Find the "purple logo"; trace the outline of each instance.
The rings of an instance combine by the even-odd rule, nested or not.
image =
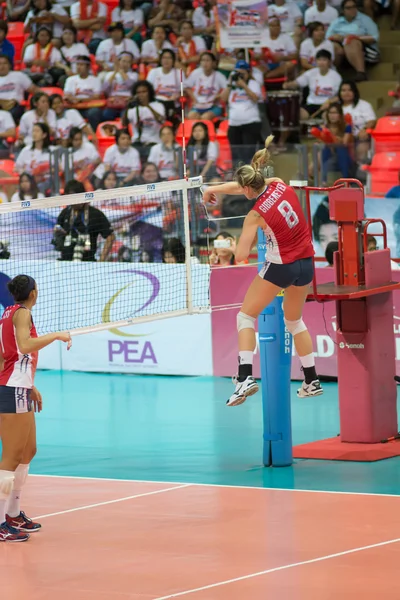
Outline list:
[[[157,364],[157,360],[152,346],[149,341],[142,342],[138,341],[126,341],[124,342],[117,340],[109,341],[108,344],[109,362],[114,362],[114,357],[123,355],[124,363],[133,364],[139,364],[148,363]]]

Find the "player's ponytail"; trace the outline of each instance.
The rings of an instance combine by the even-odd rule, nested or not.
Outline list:
[[[246,187],[250,187],[257,192],[261,192],[265,186],[265,180],[262,172],[254,168],[250,165],[245,165],[236,170],[235,176],[235,180],[242,188]]]
[[[262,172],[268,168],[272,163],[270,153],[268,149],[274,138],[274,135],[269,135],[265,141],[265,145],[264,149],[257,151],[252,158],[251,165],[253,168]]]
[[[31,277],[27,275],[18,275],[8,282],[7,287],[9,291],[13,297],[15,302],[22,302],[27,300],[31,292],[35,289],[36,285],[35,280]]]

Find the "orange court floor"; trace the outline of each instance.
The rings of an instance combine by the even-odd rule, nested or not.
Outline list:
[[[165,600],[173,597],[200,600],[286,600],[375,599],[384,593],[400,599],[400,584],[397,570],[400,559],[400,464],[398,458],[372,463],[360,463],[296,460],[291,468],[264,468],[261,463],[262,428],[260,394],[239,407],[228,409],[224,405],[232,384],[226,379],[190,377],[161,377],[49,372],[38,372],[37,384],[45,399],[44,411],[37,417],[38,449],[22,499],[22,510],[42,523],[42,530],[24,544],[0,544],[0,600]],[[295,398],[296,383],[292,384],[293,439],[296,444],[338,434],[337,385],[327,383],[325,395],[310,399]]]

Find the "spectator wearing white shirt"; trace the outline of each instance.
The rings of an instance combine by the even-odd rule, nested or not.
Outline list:
[[[171,44],[167,39],[165,28],[161,25],[156,25],[153,30],[151,39],[144,41],[141,50],[141,62],[145,65],[156,67],[158,66],[161,53],[164,49],[174,50]]]
[[[7,138],[15,138],[16,134],[16,125],[14,120],[11,114],[7,111],[0,109],[0,149],[8,149]]]
[[[287,34],[281,32],[281,25],[278,17],[269,18],[269,33],[265,48],[254,49],[254,58],[258,63],[259,68],[263,72],[266,79],[281,77],[289,77],[295,68],[293,61],[297,59],[298,53],[293,39]]]
[[[155,94],[153,86],[147,80],[143,81],[138,81],[134,86],[132,92],[133,97],[136,98],[135,105],[127,110],[123,119],[123,124],[126,126],[131,125],[133,132],[132,140],[138,149],[141,156],[142,161],[146,161],[152,145],[158,143],[160,130],[165,118],[165,107],[159,102],[155,101]]]
[[[44,198],[44,194],[40,193],[37,186],[36,182],[33,176],[30,173],[22,172],[19,178],[19,183],[18,190],[13,194],[11,198],[11,202],[18,202],[26,200],[32,200]]]
[[[336,71],[331,68],[331,54],[325,50],[319,50],[316,56],[317,67],[309,70],[304,73],[294,81],[284,83],[282,88],[287,89],[309,88],[309,94],[307,98],[306,105],[300,108],[300,116],[301,120],[306,120],[317,113],[322,113],[337,96],[342,78]]]
[[[89,180],[101,161],[100,155],[94,145],[90,141],[85,140],[81,129],[73,127],[70,131],[69,138],[69,144],[72,149],[72,153],[70,157],[72,161],[73,173],[74,180],[75,179],[82,182]],[[63,159],[62,163],[65,171],[65,162]]]
[[[327,4],[326,0],[314,0],[313,5],[305,11],[304,18],[304,22],[306,26],[314,22],[322,23],[326,29],[332,21],[334,21],[338,16],[338,11],[333,7]]]
[[[112,23],[108,29],[111,37],[108,39],[101,42],[96,51],[96,61],[102,70],[108,72],[114,70],[116,60],[122,53],[127,52],[131,54],[135,60],[138,60],[140,56],[139,48],[133,40],[125,38],[124,28],[122,23]]]
[[[147,161],[156,165],[161,177],[164,179],[174,179],[178,178],[179,157],[180,148],[179,145],[175,143],[173,127],[165,126],[160,130],[160,136],[161,142],[153,146],[152,147]]]
[[[339,89],[338,98],[343,110],[344,115],[351,115],[352,129],[356,144],[356,156],[359,161],[365,161],[370,147],[370,135],[366,130],[375,128],[377,118],[372,106],[369,102],[362,100],[357,86],[354,81],[349,80],[342,82]]]
[[[99,43],[106,38],[105,23],[106,23],[108,10],[106,4],[92,0],[81,0],[72,4],[70,13],[73,24],[79,32],[79,40],[88,45],[90,53],[95,54]]]
[[[24,21],[27,13],[30,7],[30,0],[6,0],[6,12],[8,21]]]
[[[222,101],[228,103],[229,124],[228,131],[228,137],[232,152],[234,162],[242,161],[249,164],[258,144],[261,140],[261,120],[258,103],[262,101],[262,92],[260,84],[251,78],[251,67],[245,60],[240,60],[236,63],[234,72],[229,76],[227,88],[222,92],[221,97]]]
[[[113,23],[122,22],[124,27],[125,35],[128,39],[133,39],[137,44],[141,44],[142,40],[141,29],[144,23],[144,14],[142,8],[137,8],[135,0],[119,0],[119,6],[112,11],[111,20]]]
[[[77,71],[76,61],[79,56],[85,55],[89,57],[89,51],[86,45],[81,42],[77,42],[77,29],[71,25],[64,28],[61,38],[62,44],[60,50],[65,72],[67,76],[75,75]]]
[[[25,112],[21,119],[19,127],[19,133],[18,140],[20,145],[31,146],[32,144],[32,135],[33,127],[37,122],[45,123],[48,125],[50,132],[50,136],[53,137],[55,132],[56,120],[55,112],[50,107],[50,101],[48,95],[43,92],[39,92],[32,96],[30,103],[31,110]]]
[[[138,74],[132,71],[133,57],[129,52],[123,52],[117,59],[114,71],[106,73],[103,83],[103,89],[107,97],[107,107],[103,112],[103,121],[111,121],[119,117],[122,110],[126,109],[128,101],[131,97],[133,84],[137,82],[138,78]]]
[[[131,146],[131,138],[128,129],[118,129],[115,138],[116,143],[108,148],[105,153],[103,160],[104,167],[104,171],[113,171],[116,175],[118,179],[118,185],[133,185],[133,180],[139,175],[141,168],[141,163],[140,156],[137,150]]]
[[[188,155],[190,167],[190,172],[191,176],[201,175],[203,178],[207,176],[208,180],[216,175],[216,169],[215,164],[218,157],[218,146],[216,142],[211,142],[209,139],[209,134],[207,125],[201,121],[193,125],[191,136],[188,142]]]
[[[151,70],[147,75],[147,79],[152,85],[155,91],[155,99],[164,105],[166,112],[166,116],[168,120],[175,122],[177,118],[177,113],[180,109],[179,101],[180,97],[180,71],[175,68],[175,54],[171,49],[166,49],[161,52],[160,59],[160,66]],[[183,83],[185,86],[185,79],[183,75]]]
[[[39,89],[26,74],[20,71],[13,71],[11,61],[8,56],[0,54],[0,109],[8,111],[11,115],[16,123],[18,124],[25,109],[21,104],[24,99],[26,92],[33,94]]]
[[[191,72],[196,69],[199,63],[201,53],[207,50],[205,42],[200,36],[193,36],[194,30],[192,21],[184,20],[180,25],[180,36],[177,41],[178,55],[180,64],[186,76],[189,76]]]
[[[101,98],[102,92],[102,88],[100,80],[95,76],[89,74],[90,66],[90,58],[86,56],[78,56],[76,61],[77,67],[77,74],[67,78],[64,89],[64,98],[67,103],[72,106],[77,105],[82,102],[95,100]],[[91,107],[93,108],[79,109],[83,117],[88,119],[93,130],[96,131],[97,127],[102,119],[102,109],[97,107]]]
[[[281,32],[292,35],[296,45],[296,47],[299,47],[302,35],[301,28],[303,21],[302,14],[296,3],[292,1],[286,2],[286,0],[274,0],[274,4],[268,6],[268,18],[276,17],[280,20],[281,26]]]
[[[191,73],[185,83],[185,90],[192,102],[192,107],[188,115],[189,119],[198,119],[211,120],[222,115],[222,108],[220,104],[220,100],[227,85],[227,80],[225,76],[217,70],[217,60],[213,53],[207,51],[202,54],[200,60],[200,67]]]
[[[46,189],[49,183],[50,171],[50,130],[46,123],[36,123],[33,128],[32,135],[33,142],[31,146],[25,146],[20,153],[15,163],[15,168],[18,173],[26,172],[34,176],[36,182],[42,192]]]
[[[31,0],[31,8],[26,17],[24,25],[24,33],[30,33],[30,38],[25,43],[26,45],[31,42],[35,35],[42,26],[46,27],[50,31],[54,41],[54,45],[61,46],[59,44],[62,32],[64,26],[70,23],[70,18],[65,9],[58,5],[54,5],[50,0]]]
[[[331,55],[333,59],[334,56],[334,48],[333,43],[329,40],[325,39],[325,28],[323,24],[319,22],[313,22],[308,26],[309,36],[300,44],[300,61],[302,69],[305,71],[316,67],[316,56],[319,50],[327,50]]]
[[[178,34],[178,29],[180,21],[183,19],[184,15],[182,8],[173,0],[160,0],[160,3],[153,3],[153,8],[149,16],[148,22],[149,28],[154,28],[159,25],[168,28]]]
[[[37,85],[41,86],[50,85],[56,85],[60,74],[60,69],[53,69],[62,63],[62,58],[59,50],[52,45],[51,40],[51,33],[47,28],[41,27],[34,36],[34,43],[26,47],[23,58],[26,67],[25,71]]]
[[[70,132],[73,127],[80,129],[86,136],[90,136],[94,141],[95,144],[97,141],[96,137],[91,127],[76,109],[66,109],[62,96],[58,94],[55,94],[50,97],[50,104],[56,115],[55,132],[55,137],[56,143],[65,147],[68,145]]]
[[[214,13],[213,9],[216,3],[215,0],[206,0],[203,4],[196,7],[192,14],[192,18],[194,29],[195,35],[202,35],[212,40],[216,33],[216,29]],[[208,47],[209,50],[211,48],[212,44],[211,43]]]

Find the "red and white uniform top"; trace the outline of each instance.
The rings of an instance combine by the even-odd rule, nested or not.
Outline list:
[[[299,201],[295,191],[284,183],[274,182],[268,186],[257,199],[253,209],[265,220],[266,254],[266,261],[277,264],[288,264],[300,259],[309,258],[315,254],[309,229]]]
[[[29,354],[22,354],[19,350],[17,344],[15,328],[13,322],[13,317],[17,310],[29,310],[18,304],[6,308],[0,320],[0,336],[1,350],[4,360],[4,367],[0,374],[0,385],[5,386],[31,389],[34,384],[34,380],[38,359],[38,352],[33,352]],[[30,332],[30,336],[34,338],[38,337],[35,327],[32,320]]]

